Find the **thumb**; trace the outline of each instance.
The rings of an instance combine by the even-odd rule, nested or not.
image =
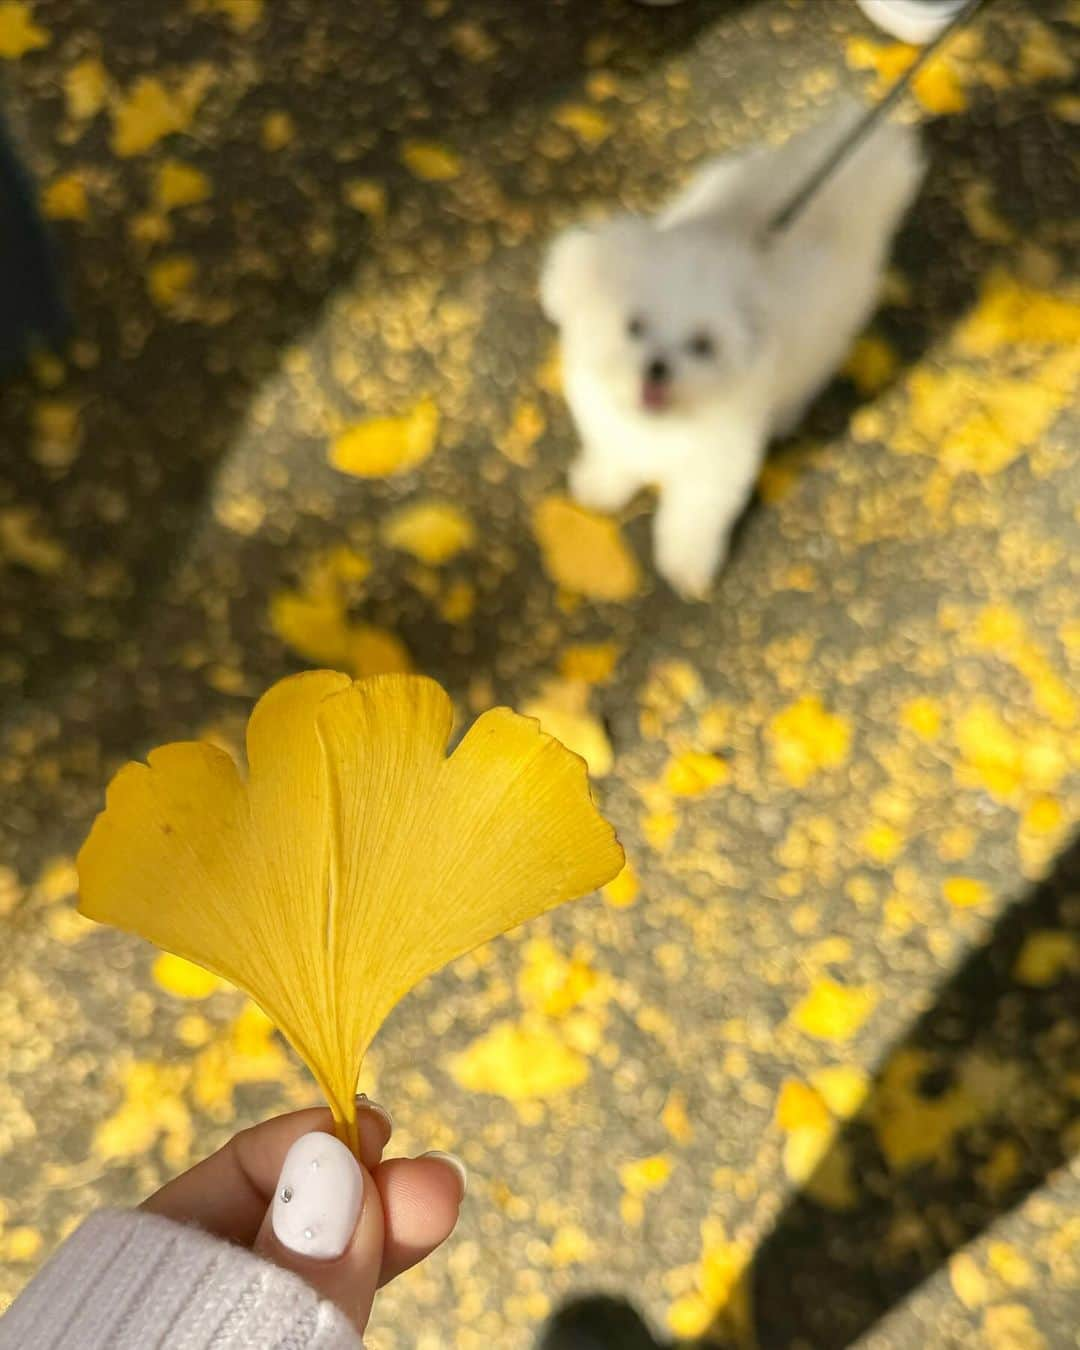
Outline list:
[[[279,1266],[299,1274],[322,1295],[338,1305],[362,1333],[367,1322],[379,1280],[383,1254],[384,1218],[380,1194],[370,1174],[335,1136],[317,1130],[297,1138],[286,1155],[274,1196],[254,1243],[254,1251]]]

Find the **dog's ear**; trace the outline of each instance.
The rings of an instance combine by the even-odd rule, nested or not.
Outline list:
[[[594,231],[585,227],[573,227],[558,235],[549,247],[542,269],[540,281],[540,296],[543,309],[548,318],[558,325],[562,325],[574,299],[589,289],[589,279],[594,269],[597,253],[597,237]]]

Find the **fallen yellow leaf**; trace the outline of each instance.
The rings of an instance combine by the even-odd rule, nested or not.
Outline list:
[[[439,602],[439,613],[446,622],[453,624],[463,624],[470,618],[475,608],[476,600],[476,591],[473,584],[463,579],[459,579],[450,583]]]
[[[684,1095],[677,1090],[670,1093],[660,1116],[661,1123],[676,1142],[686,1144],[693,1140],[694,1128],[686,1109],[686,1100]]]
[[[343,187],[343,200],[353,209],[369,216],[373,219],[380,220],[385,216],[387,207],[387,196],[385,188],[375,181],[363,179],[353,179],[346,182]]]
[[[537,718],[543,728],[584,759],[592,775],[598,777],[608,775],[613,765],[613,754],[610,742],[602,723],[588,710],[589,688],[584,682],[553,678],[545,681],[539,696],[526,703],[522,710],[526,715]]]
[[[848,757],[851,738],[850,727],[845,719],[826,710],[817,696],[807,695],[774,716],[767,730],[774,760],[783,775],[793,787],[803,787],[819,770],[841,766]]]
[[[1031,987],[1048,987],[1070,972],[1080,971],[1080,939],[1067,930],[1036,930],[1026,937],[1013,967],[1013,978],[1020,984]]]
[[[44,1244],[44,1240],[39,1230],[26,1225],[18,1225],[8,1229],[4,1232],[0,1241],[0,1253],[6,1261],[17,1263],[25,1263],[33,1261],[38,1257]]]
[[[89,204],[85,183],[78,173],[70,173],[53,180],[42,193],[42,212],[47,218],[59,220],[72,220],[85,221],[89,215]]]
[[[970,908],[985,903],[989,894],[985,884],[973,878],[962,876],[948,877],[943,883],[942,888],[946,900],[955,908]]]
[[[534,446],[546,427],[546,420],[542,411],[536,403],[529,400],[520,400],[517,405],[510,424],[502,435],[496,438],[497,448],[513,463],[521,467],[529,467],[535,460]]]
[[[155,76],[142,76],[136,80],[127,94],[115,103],[112,110],[113,122],[111,148],[117,156],[126,158],[145,152],[166,136],[185,131],[189,128],[212,77],[207,67],[197,67],[171,89]]]
[[[162,162],[155,171],[151,195],[154,206],[162,213],[203,202],[209,198],[211,190],[210,181],[206,174],[192,165],[170,158]]]
[[[373,625],[361,624],[350,628],[346,665],[357,678],[379,675],[412,672],[413,665],[408,649],[399,637],[388,630]]]
[[[384,524],[382,532],[383,541],[391,547],[406,551],[428,566],[439,566],[451,559],[463,550],[471,548],[475,541],[475,532],[471,522],[464,512],[449,503],[433,501],[420,501],[406,506],[393,513]]]
[[[603,887],[602,895],[609,905],[618,908],[628,907],[635,902],[640,892],[640,883],[632,866],[628,863],[618,875]]]
[[[46,532],[35,510],[27,507],[8,507],[0,511],[0,566],[9,561],[16,563],[44,576],[57,574],[67,565],[69,555],[65,547]]]
[[[571,645],[564,650],[560,664],[560,672],[564,678],[583,681],[589,684],[603,684],[609,681],[613,673],[620,654],[620,648],[616,643],[607,643]]]
[[[414,175],[426,181],[438,182],[452,180],[461,173],[461,160],[455,151],[449,147],[431,142],[408,141],[402,148],[402,158],[405,164]]]
[[[966,1308],[973,1309],[981,1306],[989,1300],[990,1294],[989,1282],[971,1254],[962,1251],[954,1254],[949,1261],[949,1277],[955,1295]]]
[[[927,697],[920,697],[908,701],[901,710],[901,720],[904,725],[922,740],[929,742],[935,740],[940,734],[942,717],[940,707],[934,700]]]
[[[610,518],[588,511],[561,496],[547,496],[539,502],[533,512],[533,529],[539,544],[545,569],[555,582],[569,590],[596,599],[617,601],[628,599],[637,592],[640,582],[639,566],[623,540],[617,523]]]
[[[865,854],[875,862],[882,864],[887,864],[893,861],[903,849],[904,841],[903,837],[897,829],[888,823],[879,821],[866,828],[860,839],[860,846]]]
[[[641,1196],[662,1188],[670,1177],[673,1167],[671,1160],[667,1155],[660,1154],[632,1161],[621,1165],[619,1169],[619,1179],[624,1190],[633,1195]]]
[[[554,1029],[541,1024],[525,1027],[512,1022],[500,1022],[453,1059],[450,1068],[454,1079],[467,1090],[501,1096],[511,1101],[543,1099],[571,1090],[589,1078],[588,1060],[564,1040]]]
[[[857,340],[844,365],[843,371],[853,381],[860,392],[869,395],[877,393],[887,385],[896,373],[899,363],[895,350],[881,337],[873,334],[865,334]]]
[[[1036,1283],[1036,1276],[1030,1264],[1020,1252],[1011,1244],[1001,1241],[990,1242],[987,1252],[988,1267],[1006,1284],[1013,1288],[1032,1288]]]
[[[32,51],[39,50],[47,46],[51,39],[50,32],[34,22],[30,5],[19,0],[5,0],[0,6],[0,58],[14,60]]]
[[[926,110],[940,116],[966,111],[969,104],[959,72],[946,55],[931,60],[925,68],[916,74],[912,82],[912,92]]]
[[[584,765],[530,720],[500,708],[481,715],[448,759],[445,753],[453,722],[452,702],[436,683],[417,676],[384,676],[353,682],[343,675],[322,670],[282,680],[262,697],[248,722],[246,780],[229,754],[203,742],[166,745],[118,772],[78,860],[82,914],[144,936],[245,990],[283,1032],[321,1084],[342,1139],[357,1148],[355,1087],[366,1048],[387,1014],[405,993],[434,970],[524,920],[612,880],[625,861],[612,831],[591,802]],[[519,1059],[536,1078],[544,1058],[529,1045]],[[578,1082],[588,1066],[568,1049]]]
[[[189,1067],[184,1064],[159,1064],[152,1061],[131,1061],[120,1067],[119,1076],[123,1097],[116,1110],[98,1126],[92,1144],[94,1154],[105,1160],[132,1158],[144,1153],[162,1138],[164,1157],[172,1166],[183,1166],[188,1160],[193,1134],[190,1110],[182,1097],[189,1075]]]
[[[786,1133],[812,1128],[823,1129],[831,1123],[831,1116],[821,1095],[815,1090],[798,1079],[787,1079],[782,1085],[775,1109],[775,1118],[777,1126]]]
[[[612,126],[610,119],[598,110],[585,104],[565,104],[555,110],[554,119],[558,125],[575,133],[585,145],[592,146],[600,144],[611,134]]]
[[[95,116],[105,105],[108,95],[108,76],[104,66],[98,58],[88,57],[77,62],[66,72],[63,82],[68,116],[77,121],[85,121]]]
[[[290,115],[286,111],[276,110],[268,113],[264,116],[260,129],[260,141],[262,148],[271,153],[283,149],[294,140],[296,132],[295,125]]]
[[[431,399],[423,399],[403,416],[374,418],[354,425],[341,432],[332,443],[329,454],[329,463],[342,472],[364,478],[389,476],[409,471],[427,459],[435,448],[439,424],[438,408]]]
[[[827,1105],[831,1113],[839,1119],[848,1119],[858,1112],[866,1100],[870,1090],[870,1077],[864,1069],[853,1065],[834,1065],[826,1067],[811,1074],[811,1083]]]
[[[877,1005],[879,998],[878,992],[868,986],[844,986],[828,977],[820,977],[791,1015],[792,1024],[807,1034],[822,1040],[843,1042],[853,1038]]]
[[[155,304],[167,310],[176,308],[189,293],[195,281],[198,269],[195,260],[188,255],[177,254],[160,259],[151,265],[147,274],[147,288]]]
[[[163,952],[155,960],[152,973],[155,981],[164,991],[180,998],[197,1000],[205,998],[223,987],[223,981],[217,976],[200,966],[168,952]]]
[[[664,789],[676,796],[696,797],[728,782],[731,775],[730,765],[717,755],[699,751],[684,751],[670,760],[665,770],[663,780]]]
[[[1034,1322],[1031,1310],[1022,1304],[1001,1304],[987,1309],[983,1317],[981,1343],[988,1350],[1049,1350],[1048,1343]]]

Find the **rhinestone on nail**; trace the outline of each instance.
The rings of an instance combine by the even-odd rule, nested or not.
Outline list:
[[[293,1197],[293,1191],[291,1187],[286,1186],[281,1189],[280,1198],[283,1203],[289,1203]]]
[[[303,1236],[305,1240],[310,1241],[314,1238],[314,1230],[311,1228],[305,1228],[303,1231]]]

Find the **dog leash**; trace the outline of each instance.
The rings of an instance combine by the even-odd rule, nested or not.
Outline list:
[[[798,217],[820,189],[906,92],[915,76],[951,36],[973,19],[984,0],[969,0],[968,4],[955,15],[935,38],[922,49],[914,61],[896,81],[885,96],[868,110],[787,203],[769,221],[768,230],[771,234],[784,230]]]

